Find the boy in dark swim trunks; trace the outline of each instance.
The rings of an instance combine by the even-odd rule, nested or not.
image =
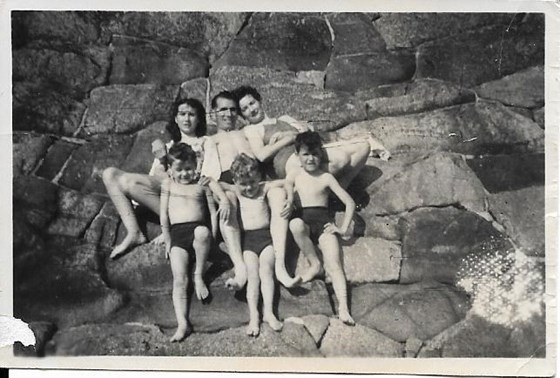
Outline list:
[[[224,189],[231,190],[238,198],[240,214],[243,226],[242,243],[243,257],[246,265],[248,277],[247,286],[247,298],[250,319],[247,331],[248,336],[258,336],[260,331],[260,323],[258,307],[259,297],[259,285],[263,298],[263,321],[267,322],[273,330],[278,331],[282,330],[282,323],[276,317],[273,312],[274,280],[274,269],[275,257],[270,230],[269,189],[283,186],[283,181],[260,182],[262,178],[258,161],[242,153],[235,158],[230,168],[235,185],[230,185],[220,182]]]
[[[177,331],[171,338],[171,342],[180,341],[189,335],[191,329],[188,323],[187,290],[189,279],[188,273],[189,265],[189,255],[194,251],[195,256],[194,285],[196,295],[199,300],[204,300],[210,294],[203,280],[203,270],[210,249],[212,235],[206,224],[206,205],[210,209],[214,209],[214,201],[211,193],[203,186],[196,184],[198,179],[196,154],[189,145],[182,143],[177,143],[170,148],[166,158],[170,164],[168,172],[170,177],[164,180],[162,184],[160,206],[160,219],[162,230],[162,234],[166,247],[166,255],[170,260],[173,277],[173,286],[172,297],[178,325]],[[230,211],[230,203],[222,188],[213,180],[208,185],[211,191],[215,193],[220,202],[218,212],[221,218],[227,219]],[[216,217],[211,215],[214,233],[217,228],[215,225],[217,221]]]
[[[344,236],[347,232],[355,210],[355,203],[348,193],[343,189],[333,175],[324,170],[321,165],[323,155],[321,137],[315,132],[303,132],[296,137],[295,144],[297,155],[301,163],[302,169],[289,174],[285,182],[287,196],[286,213],[293,207],[294,191],[298,193],[302,208],[301,215],[291,220],[289,226],[295,241],[309,262],[311,267],[301,276],[304,283],[310,281],[322,271],[321,264],[315,250],[316,243],[322,252],[325,268],[332,280],[332,284],[338,301],[338,315],[343,322],[351,326],[355,323],[348,310],[346,279],[342,266],[340,245],[338,235]],[[342,225],[338,228],[328,209],[329,192],[334,193],[345,205],[345,215]]]

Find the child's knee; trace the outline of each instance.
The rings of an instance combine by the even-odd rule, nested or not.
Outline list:
[[[194,233],[194,237],[196,241],[201,243],[205,243],[209,242],[211,237],[211,233],[208,227],[204,226],[199,226],[195,228]]]
[[[290,221],[289,224],[290,231],[294,234],[304,234],[306,231],[306,225],[304,221],[303,223],[303,220],[299,218],[295,218]]]
[[[173,278],[173,288],[177,290],[183,290],[187,288],[188,282],[188,278],[186,274],[183,274],[179,275],[175,275]]]

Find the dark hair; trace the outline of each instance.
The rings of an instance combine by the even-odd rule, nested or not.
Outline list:
[[[244,153],[240,153],[242,154],[237,155],[231,165],[230,170],[234,179],[238,180],[239,179],[248,177],[252,177],[255,173],[260,175],[260,166],[258,161]]]
[[[248,95],[252,96],[257,101],[261,102],[262,98],[258,91],[253,87],[249,86],[240,86],[233,91],[234,96],[235,95],[238,106],[239,108],[239,103],[241,99]]]
[[[197,158],[196,154],[192,148],[192,147],[184,143],[176,143],[170,148],[167,154],[167,159],[171,162],[177,160],[183,162],[192,162],[196,166],[197,162]]]
[[[222,91],[218,93],[218,94],[214,96],[211,102],[211,105],[212,109],[215,109],[217,105],[217,100],[220,98],[232,100],[236,105],[236,107],[238,107],[237,105],[238,103],[235,96],[232,92],[223,90],[225,91]]]
[[[181,134],[179,126],[175,123],[175,117],[177,116],[179,107],[184,104],[188,105],[194,109],[195,111],[198,122],[195,132],[196,137],[200,137],[206,135],[207,131],[206,116],[206,112],[204,107],[200,101],[196,99],[192,98],[187,98],[175,101],[172,106],[172,116],[170,122],[166,126],[166,130],[170,135],[172,139],[175,143],[180,142],[181,138]]]
[[[297,135],[294,143],[296,152],[299,152],[302,146],[306,146],[309,151],[317,150],[322,148],[322,141],[320,135],[316,132],[311,131],[307,131]]]

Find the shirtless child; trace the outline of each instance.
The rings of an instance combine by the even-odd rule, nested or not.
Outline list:
[[[340,320],[349,325],[355,324],[348,310],[346,280],[341,261],[341,250],[337,234],[346,235],[355,210],[355,204],[352,198],[340,185],[333,175],[324,170],[321,165],[324,154],[320,137],[316,132],[305,132],[297,135],[295,142],[296,152],[302,166],[301,170],[290,173],[286,179],[285,186],[287,193],[287,200],[286,213],[292,208],[294,197],[294,191],[298,193],[302,209],[301,216],[291,220],[289,226],[296,243],[310,264],[310,268],[301,276],[303,283],[311,280],[321,272],[321,264],[315,250],[315,244],[318,244],[323,256],[324,264],[326,271],[332,279],[332,283],[338,303],[338,315]],[[345,205],[345,214],[343,223],[339,228],[329,214],[328,201],[330,191],[334,193]]]
[[[160,219],[166,255],[170,260],[173,277],[173,285],[172,296],[178,327],[175,333],[171,338],[171,342],[182,341],[191,331],[188,321],[187,292],[189,281],[189,255],[194,250],[195,258],[194,281],[194,287],[197,298],[204,301],[209,295],[208,289],[203,280],[203,272],[211,244],[211,232],[205,223],[206,213],[206,202],[208,202],[208,208],[212,209],[214,204],[212,194],[203,186],[196,184],[198,179],[196,154],[191,147],[183,143],[178,143],[171,147],[167,155],[170,177],[164,180],[162,184],[160,207]],[[225,218],[229,217],[230,204],[225,194],[219,185],[214,181],[209,184],[209,188],[220,198],[219,211],[220,217]],[[212,219],[214,225],[217,219]],[[213,225],[213,231],[217,228]]]
[[[263,321],[267,322],[273,330],[278,331],[282,330],[282,324],[276,317],[273,312],[274,280],[274,269],[275,257],[270,230],[269,190],[273,188],[283,186],[283,181],[267,182],[261,182],[261,175],[258,161],[245,154],[240,154],[235,159],[230,168],[235,186],[221,183],[224,188],[232,191],[238,197],[240,213],[243,226],[242,243],[243,256],[247,269],[248,276],[247,287],[247,298],[250,319],[247,329],[248,336],[258,336],[260,331],[260,323],[258,307],[259,299],[259,285],[263,298]]]

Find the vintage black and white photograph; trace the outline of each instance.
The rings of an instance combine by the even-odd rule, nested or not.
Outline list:
[[[35,346],[13,345],[16,361],[72,356],[293,357],[318,359],[347,358],[396,358],[404,361],[450,358],[520,358],[544,361],[547,356],[547,325],[545,243],[545,130],[552,125],[545,121],[545,12],[470,12],[242,11],[45,10],[13,9],[10,13],[12,79],[11,86],[13,273],[13,316],[27,323],[36,337]]]

